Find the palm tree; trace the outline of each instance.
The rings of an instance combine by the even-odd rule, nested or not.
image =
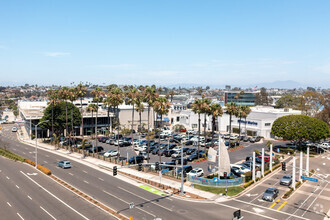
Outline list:
[[[61,100],[65,102],[66,106],[66,127],[65,136],[67,135],[68,131],[68,123],[67,108],[67,101],[69,98],[69,88],[67,87],[62,87],[59,91],[59,96]]]
[[[110,105],[115,109],[117,109],[115,114],[116,116],[117,134],[117,138],[119,141],[119,111],[118,106],[123,103],[123,93],[121,89],[117,87],[112,87],[109,93],[110,101]],[[119,143],[118,145],[118,151],[119,153]],[[119,154],[117,156],[117,158],[119,158]]]
[[[97,111],[98,109],[98,105],[97,105],[93,103],[91,105],[90,103],[86,109],[87,112],[91,112],[92,114],[92,122],[93,120],[93,113]],[[96,132],[96,126],[95,128],[95,134]],[[92,124],[93,126],[93,123]],[[92,136],[92,133],[91,134]]]
[[[215,126],[215,119],[219,117],[220,116],[222,116],[223,112],[222,108],[220,104],[212,104],[210,107],[210,111],[212,115],[212,144],[213,146],[213,141]]]
[[[171,90],[169,93],[171,102],[172,104],[173,98],[173,97],[175,94],[174,90]]]
[[[93,97],[94,97],[93,102],[96,102],[97,104],[97,108],[100,101],[101,103],[104,95],[104,92],[100,87],[96,87],[91,93]],[[95,146],[97,146],[97,125],[98,111],[98,107],[96,111],[96,115],[95,132]]]
[[[132,146],[134,146],[133,141],[133,137],[134,121],[134,112],[135,104],[137,103],[139,95],[139,91],[134,87],[132,86],[126,93],[126,104],[132,105],[132,117],[131,134],[131,138]]]
[[[47,92],[49,101],[48,104],[52,106],[52,123],[51,121],[52,125],[51,125],[52,127],[52,137],[54,134],[54,106],[59,102],[58,98],[59,100],[58,94],[58,90],[48,90]]]
[[[81,99],[80,100],[80,108],[82,119],[81,130],[80,132],[82,137],[84,136],[83,119],[83,113],[82,102],[84,97],[86,96],[87,92],[87,86],[82,84],[81,82],[80,84],[79,84],[75,87],[77,96],[77,98]]]
[[[232,115],[235,115],[237,110],[237,105],[235,103],[231,102],[232,103],[227,103],[226,106],[226,114],[229,114],[230,118],[228,119],[230,119],[229,124],[229,135],[231,135],[231,123]]]
[[[110,96],[108,92],[105,96],[106,96],[103,100],[103,102],[105,106],[107,109],[108,126],[109,127],[108,131],[109,129],[109,136],[110,134],[110,129],[111,131],[110,126],[111,126],[110,123],[110,103],[111,105],[110,100]]]
[[[250,114],[251,110],[249,106],[243,106],[245,107],[241,110],[242,112],[242,116],[245,120],[245,135],[247,135],[246,125],[247,125],[246,119],[249,114]]]
[[[161,125],[159,126],[163,127],[162,121],[162,117],[164,114],[168,114],[169,110],[171,106],[171,103],[169,102],[167,97],[161,96],[163,97],[160,97],[156,98],[154,103],[153,104],[154,111],[161,116]],[[161,156],[159,153],[159,160],[161,163]],[[159,147],[160,145],[160,136],[159,138]]]
[[[139,130],[141,133],[142,127],[142,112],[144,112],[144,106],[141,99],[140,97],[136,103],[136,110],[139,114],[139,121],[140,123]],[[148,150],[149,152],[149,149]]]
[[[206,119],[207,115],[210,115],[211,114],[210,109],[211,100],[207,98],[204,98],[204,95],[202,99],[203,105],[203,107],[202,111],[204,114],[204,138],[206,143]]]
[[[154,103],[157,97],[158,99],[159,95],[156,91],[156,86],[154,85],[150,86],[152,87],[146,86],[146,87],[142,93],[142,95],[144,98],[144,102],[148,103],[148,135],[147,133],[148,139],[148,148],[147,152],[148,156],[147,155],[148,159],[147,161],[149,162],[149,157],[150,139],[150,110]]]
[[[203,113],[203,100],[201,99],[197,99],[197,97],[192,105],[192,109],[195,114],[198,114],[198,151],[197,156],[198,154],[198,158],[199,160],[200,144],[200,123],[201,119],[200,118],[200,114]]]

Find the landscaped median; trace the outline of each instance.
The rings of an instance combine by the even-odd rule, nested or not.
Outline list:
[[[205,186],[196,184],[195,183],[194,188],[205,191],[210,192],[216,194],[225,194],[226,192],[226,188],[224,187],[215,187]],[[242,187],[238,186],[234,186],[232,187],[227,187],[227,195],[230,196],[234,196],[243,191],[245,189]]]
[[[302,183],[306,182],[306,180],[301,181],[303,182],[299,181],[295,184],[295,191],[291,186],[290,188],[283,196],[282,198],[284,199],[288,199],[293,193],[294,192],[302,185]],[[309,176],[312,176],[315,171],[313,170],[311,170]]]

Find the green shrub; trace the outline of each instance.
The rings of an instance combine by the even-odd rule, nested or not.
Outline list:
[[[252,180],[248,182],[243,185],[244,188],[246,188],[253,184],[255,182]]]
[[[264,176],[269,175],[267,174],[271,173],[271,170],[268,170],[264,172]]]
[[[288,198],[291,194],[293,192],[293,188],[289,187],[291,188],[285,193],[283,197],[286,198]]]
[[[276,165],[272,168],[273,171],[281,166],[281,164],[278,164]]]

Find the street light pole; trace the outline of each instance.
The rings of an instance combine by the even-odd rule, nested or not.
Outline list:
[[[35,138],[36,142],[35,157],[35,161],[36,159],[35,165],[36,170],[37,168],[37,163],[38,165],[37,160],[37,148],[38,150],[37,143],[37,126],[45,122],[46,122],[50,121],[48,120],[40,122],[36,125],[35,126]]]

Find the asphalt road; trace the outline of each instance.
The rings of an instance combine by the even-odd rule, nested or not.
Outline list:
[[[0,176],[0,207],[1,219],[116,219],[107,213],[96,207],[87,201],[72,193],[32,167],[26,164],[20,162],[16,162],[0,156],[0,165],[1,169]]]
[[[252,199],[246,201],[239,198],[224,202],[202,201],[194,202],[183,200],[170,196],[161,196],[151,193],[124,181],[106,174],[100,170],[94,169],[84,164],[83,160],[81,162],[72,162],[73,168],[64,170],[56,166],[57,161],[67,159],[66,157],[47,151],[40,149],[38,152],[38,159],[39,163],[52,170],[55,175],[96,199],[126,216],[134,216],[134,219],[153,219],[157,217],[164,219],[232,219],[234,211],[241,209],[245,219],[286,219],[290,217],[290,219],[305,219],[289,212],[278,211],[254,202]],[[11,126],[7,125],[0,138],[4,140],[11,151],[28,158],[34,161],[34,147],[18,142],[16,138],[16,134],[10,131]],[[259,196],[264,190],[264,188],[255,188]],[[134,202],[135,208],[129,209],[129,202]],[[319,215],[312,219],[321,219]],[[5,198],[10,197],[8,194]]]

